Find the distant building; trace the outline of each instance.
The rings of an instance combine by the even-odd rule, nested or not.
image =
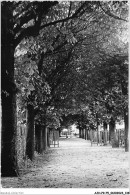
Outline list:
[[[79,134],[79,128],[78,130],[75,124],[71,126],[71,133],[74,134]]]

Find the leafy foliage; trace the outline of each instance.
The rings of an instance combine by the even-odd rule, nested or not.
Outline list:
[[[21,92],[17,96],[24,108],[27,102],[33,103],[35,110],[35,117],[36,123],[47,124],[48,127],[58,128],[63,122],[67,116],[71,116],[71,122],[76,120],[83,127],[91,126],[92,128],[96,128],[97,120],[97,114],[99,122],[108,121],[112,114],[118,116],[123,115],[123,111],[127,106],[127,94],[126,90],[128,83],[128,67],[127,54],[128,50],[127,37],[127,29],[128,9],[127,2],[91,2],[88,1],[84,2],[14,2],[12,5],[14,6],[13,19],[14,24],[15,56],[15,79],[18,87]]]
[[[78,109],[84,109],[86,103],[90,111],[86,115],[90,120],[95,125],[97,112],[101,122],[110,118],[111,114],[118,116],[123,114],[124,105],[127,105],[127,100],[124,104],[124,97],[122,94],[122,90],[119,82],[122,78],[119,76],[120,68],[120,60],[114,60],[114,58],[119,58],[122,54],[126,60],[127,58],[127,42],[121,39],[122,35],[127,27],[123,20],[117,20],[113,17],[108,18],[108,15],[104,15],[104,11],[99,8],[97,10],[97,4],[91,4],[91,10],[85,13],[77,19],[73,20],[73,22],[68,21],[54,25],[40,31],[40,35],[35,40],[38,50],[37,55],[32,49],[31,55],[40,56],[40,59],[38,63],[38,69],[43,79],[44,84],[46,82],[50,88],[50,94],[46,101],[46,105],[50,105],[58,110],[62,109],[62,113],[74,114],[78,113]],[[62,13],[60,16],[60,8],[56,19],[63,18]],[[127,82],[127,67],[125,67],[125,82]],[[68,4],[64,4],[64,6],[60,4],[62,10],[69,6]],[[113,8],[114,4],[109,4],[108,5]],[[65,12],[65,16],[67,17],[67,13]],[[49,36],[42,36],[45,34]]]

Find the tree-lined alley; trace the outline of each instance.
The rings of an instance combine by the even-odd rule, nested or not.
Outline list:
[[[49,147],[48,139],[49,135],[49,130],[53,129],[61,132],[63,127],[75,123],[79,129],[80,137],[83,131],[87,132],[96,130],[100,124],[104,124],[104,129],[109,123],[110,139],[113,148],[118,146],[115,133],[115,125],[116,121],[124,120],[125,126],[125,151],[128,151],[128,52],[128,5],[127,1],[112,1],[108,2],[98,1],[66,1],[64,2],[52,1],[37,2],[22,1],[18,2],[1,2],[1,19],[2,23],[1,28],[1,65],[2,91],[1,95],[2,103],[2,143],[1,166],[2,176],[15,176],[19,175],[19,168],[23,161],[28,158],[32,161],[34,158],[35,150],[41,154]]]

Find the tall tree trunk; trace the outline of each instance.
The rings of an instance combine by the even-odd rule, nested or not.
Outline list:
[[[62,129],[60,128],[58,128],[59,132],[59,137],[61,137],[61,135]]]
[[[90,129],[88,127],[87,132],[87,140],[90,140]]]
[[[45,106],[44,109],[43,122],[43,128],[42,132],[43,146],[43,152],[45,150],[46,152],[47,148],[47,131],[48,133],[47,129],[47,125],[45,124],[47,124],[46,117],[47,110],[47,106]]]
[[[81,138],[81,129],[79,127],[79,138]]]
[[[38,153],[41,153],[41,133],[42,129],[41,131],[41,125],[36,125],[35,128],[35,142],[36,140],[35,148]]]
[[[83,136],[83,132],[81,128],[81,139]]]
[[[2,102],[2,134],[1,139],[2,137],[1,158],[1,175],[4,176],[17,176],[18,173],[16,149],[17,122],[16,109],[16,88],[14,80],[14,49],[13,42],[14,38],[13,33],[13,24],[10,20],[13,16],[12,6],[12,2],[8,2],[7,6],[7,2],[3,2],[3,4],[1,7],[1,18],[2,16],[1,25],[1,77],[1,86],[2,92],[1,96]]]
[[[1,162],[1,172],[2,176],[17,176],[18,172],[17,162],[16,143],[17,127],[16,116],[16,98],[15,94],[8,94],[10,95],[6,97],[6,95],[4,94],[2,94],[2,143]]]
[[[125,150],[126,152],[129,151],[129,144],[128,135],[129,129],[128,124],[129,126],[128,121],[128,115],[129,111],[128,108],[128,104],[127,107],[124,108],[124,116],[125,130]],[[128,98],[128,79],[127,81],[123,74],[122,73],[121,78],[121,80],[122,94]],[[120,67],[121,72],[122,70],[122,65],[123,65],[121,62]],[[127,58],[126,60],[128,60]]]
[[[83,132],[84,138],[83,136],[84,140],[86,135],[85,133],[85,129],[83,129],[84,134]]]
[[[47,150],[47,128],[48,127],[44,126],[43,133],[43,150]]]
[[[128,128],[129,130],[128,125],[128,115],[125,110],[124,114],[124,118],[125,128],[125,151],[128,152],[129,150],[129,145],[128,132]]]
[[[100,124],[97,120],[97,144],[100,143],[101,143],[100,130]]]
[[[87,138],[87,129],[85,129],[85,141]]]
[[[101,139],[100,138],[100,124],[99,120],[98,113],[96,113],[96,117],[97,125],[97,146],[99,142],[100,144]]]
[[[83,138],[83,129],[81,127],[81,138]]]
[[[80,127],[80,138],[82,138],[82,129]]]
[[[82,139],[84,139],[84,129],[82,129]]]
[[[39,154],[43,154],[44,149],[43,142],[43,126],[42,125],[38,125],[36,129],[35,136],[36,134],[36,147],[37,151]]]
[[[104,141],[104,145],[107,145],[107,123],[105,122],[103,123],[104,133],[104,137],[103,135]]]
[[[44,148],[44,146],[43,143],[44,145],[43,140],[43,133],[44,129],[43,131],[43,125],[40,130],[40,154],[43,154]]]
[[[82,129],[82,139],[84,139],[84,129]]]
[[[116,138],[115,129],[115,120],[112,116],[111,119],[109,123],[109,130],[111,142],[113,148],[119,147],[119,142],[117,136]]]
[[[28,104],[27,107],[27,135],[26,150],[26,154],[30,160],[33,160],[34,156],[35,144],[35,139],[34,124],[34,106],[32,104]]]
[[[48,128],[47,131],[47,146],[50,147],[50,144],[49,139],[50,133],[48,132],[50,132]]]
[[[83,135],[82,137],[84,140],[84,129],[81,131],[83,131]]]

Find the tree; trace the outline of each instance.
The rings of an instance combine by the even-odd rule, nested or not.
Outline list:
[[[11,24],[9,18],[13,18],[13,10],[12,6],[13,4],[14,3],[10,2],[7,4],[5,1],[2,5],[1,14],[2,12],[2,47],[1,49],[2,53],[1,58],[1,62],[2,68],[1,66],[2,72],[2,86],[1,84],[2,90],[2,96],[1,94],[2,100],[2,143],[1,164],[1,168],[2,176],[16,176],[17,170],[17,165],[13,163],[15,162],[16,164],[15,138],[16,134],[16,94],[17,90],[15,85],[14,82],[14,49],[15,49],[13,45],[14,37],[12,30],[13,29],[13,25],[12,21]]]

